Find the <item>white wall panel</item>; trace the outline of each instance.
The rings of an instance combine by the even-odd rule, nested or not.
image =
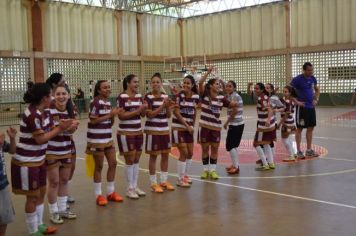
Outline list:
[[[292,47],[298,47],[332,44],[356,42],[356,18],[355,14],[356,10],[356,1],[352,0],[294,0],[292,3],[292,8],[291,12],[292,16],[292,25],[291,27]]]
[[[142,26],[143,48],[143,54],[153,56],[180,56],[180,30],[176,19],[167,17],[152,15],[142,15]]]
[[[29,37],[27,15],[27,11],[26,7],[22,5],[21,0],[0,0],[0,50],[13,50],[24,51],[29,50],[28,41]]]
[[[284,3],[275,3],[233,11],[192,18],[190,18],[184,21],[184,50],[186,55],[221,54],[267,50],[284,48],[286,45],[286,36],[285,32],[286,22],[285,16]],[[193,39],[185,34],[196,35]]]
[[[127,12],[123,12],[122,19],[122,37],[123,51],[123,55],[138,55],[137,42],[137,28],[136,13]]]
[[[45,51],[52,52],[81,53],[92,53],[115,54],[117,53],[117,22],[113,10],[108,9],[91,7],[73,4],[66,4],[55,2],[48,2],[44,12],[44,43]]]

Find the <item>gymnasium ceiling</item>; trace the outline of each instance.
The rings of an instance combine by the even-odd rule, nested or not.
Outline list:
[[[196,16],[206,14],[251,6],[272,2],[280,1],[282,0],[46,0],[50,1],[67,2],[71,3],[102,7],[146,13],[183,18]]]

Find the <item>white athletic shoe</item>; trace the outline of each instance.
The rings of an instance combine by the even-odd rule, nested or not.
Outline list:
[[[59,212],[60,217],[67,219],[76,219],[77,217],[77,215],[73,212],[69,210],[67,210],[63,212]]]
[[[131,199],[139,199],[139,195],[136,193],[135,189],[128,189],[127,193],[126,194],[127,197]]]
[[[54,214],[50,214],[50,221],[54,224],[63,224],[64,222],[64,220],[60,217],[59,213],[52,213]]]
[[[135,189],[136,194],[141,197],[144,196],[146,196],[146,192],[145,192],[139,188],[137,186]]]

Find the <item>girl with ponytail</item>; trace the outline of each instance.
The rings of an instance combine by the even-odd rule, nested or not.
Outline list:
[[[190,187],[192,182],[188,176],[189,170],[191,166],[192,160],[194,140],[194,126],[196,118],[196,111],[199,101],[199,95],[197,90],[197,86],[195,80],[192,75],[187,75],[183,81],[183,88],[176,96],[176,105],[173,112],[172,127],[172,145],[177,146],[180,154],[179,159],[177,162],[177,168],[178,178],[177,185],[181,187]]]
[[[210,73],[212,72],[213,68],[210,66],[206,74],[204,74],[199,82],[199,92],[201,96],[201,113],[199,123],[198,137],[198,141],[202,147],[202,159],[204,171],[201,175],[201,179],[206,179],[210,177],[213,180],[217,180],[219,177],[216,171],[217,162],[218,158],[218,148],[220,143],[222,123],[220,119],[220,114],[223,107],[232,108],[236,107],[237,103],[234,101],[230,101],[225,98],[225,96],[219,94],[220,88],[220,83],[218,79],[214,78],[210,79],[204,86],[204,83]],[[209,153],[209,148],[210,150],[210,156]]]
[[[139,162],[142,151],[143,139],[143,133],[141,125],[141,117],[145,116],[147,105],[143,100],[142,96],[139,92],[139,80],[137,76],[133,74],[125,76],[123,83],[123,91],[117,98],[117,107],[124,110],[118,114],[119,122],[117,133],[117,140],[120,154],[124,156],[125,162],[125,173],[127,181],[127,197],[133,199],[138,199],[138,198],[146,195],[146,193],[137,186],[139,173]]]
[[[235,101],[237,104],[237,108],[232,108],[234,109],[228,108],[228,118],[224,126],[226,130],[228,127],[228,131],[226,139],[226,149],[230,154],[232,165],[226,169],[228,174],[239,174],[240,168],[239,169],[238,147],[239,147],[244,128],[243,111],[243,101],[240,95],[236,91],[236,83],[231,80],[226,83],[225,90],[226,94],[229,101]]]
[[[107,206],[108,201],[117,202],[122,202],[123,200],[122,196],[115,192],[115,185],[114,183],[117,163],[116,158],[116,154],[114,144],[112,137],[112,126],[114,123],[114,117],[123,111],[118,108],[112,108],[109,98],[111,93],[110,84],[105,80],[99,80],[96,84],[94,90],[94,99],[90,102],[89,118],[87,136],[87,154],[93,154],[95,163],[94,174],[93,180],[96,198],[96,204],[100,206]],[[102,193],[102,179],[101,174],[104,162],[104,157],[106,157],[108,163],[107,178],[107,196],[105,197]]]

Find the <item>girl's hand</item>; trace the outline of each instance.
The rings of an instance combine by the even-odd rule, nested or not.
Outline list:
[[[187,129],[190,134],[193,134],[194,130],[192,126],[188,126]]]
[[[123,112],[124,112],[123,108],[113,108],[110,113],[110,114],[112,117],[117,115]]]
[[[148,105],[146,101],[144,101],[142,105],[141,105],[139,109],[140,109],[141,112],[145,111],[148,107]]]
[[[10,126],[8,130],[7,131],[7,135],[8,135],[10,139],[14,139],[16,137],[17,131],[16,129]]]
[[[226,121],[223,126],[225,130],[227,129],[228,125],[229,122]]]
[[[170,102],[169,98],[166,98],[163,100],[162,107],[169,108],[170,104]]]
[[[266,127],[269,127],[270,125],[270,120],[267,120],[265,124]]]
[[[305,106],[305,102],[302,102],[295,99],[296,106],[297,105],[301,107],[304,107]]]
[[[73,119],[63,119],[59,121],[59,128],[64,131],[65,130],[69,129],[72,125],[73,123]]]
[[[212,72],[214,67],[212,65],[208,67],[207,72],[210,73]]]

